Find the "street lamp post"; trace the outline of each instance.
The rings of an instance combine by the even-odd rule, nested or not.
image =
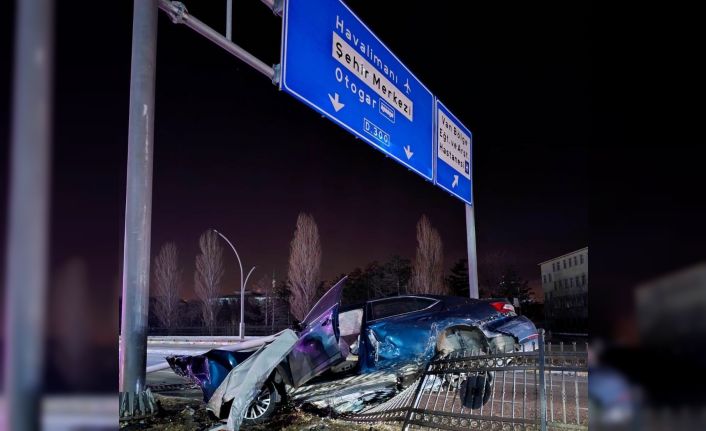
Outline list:
[[[252,267],[245,278],[243,280],[243,268],[241,260],[234,246],[228,238],[220,232],[215,229],[213,231],[226,241],[233,251],[238,261],[240,269],[240,313],[239,337],[242,341],[244,338],[244,297],[245,289],[248,280],[250,276],[255,269],[255,266]]]

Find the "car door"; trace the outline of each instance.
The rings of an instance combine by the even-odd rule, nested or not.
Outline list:
[[[418,361],[426,357],[429,351],[433,352],[435,338],[431,337],[431,328],[435,321],[434,316],[439,301],[432,298],[409,296],[403,296],[378,300],[369,302],[367,308],[366,332],[360,336],[365,345],[363,361],[361,365],[362,373],[411,361]]]
[[[296,388],[327,370],[332,366],[343,360],[339,347],[338,312],[342,290],[346,277],[344,277],[325,294],[321,298],[311,310],[301,324],[302,328],[299,334],[299,338],[288,358],[293,384]]]

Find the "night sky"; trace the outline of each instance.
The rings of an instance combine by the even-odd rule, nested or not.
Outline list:
[[[285,274],[289,246],[298,212],[312,213],[318,224],[323,248],[322,276],[326,279],[395,254],[414,258],[415,223],[425,213],[442,236],[447,268],[466,254],[464,204],[275,88],[270,81],[186,27],[175,25],[160,11],[157,74],[152,234],[152,255],[167,241],[177,241],[185,271],[185,296],[191,296],[193,264],[199,234],[211,226],[224,232],[235,244],[247,266],[256,265],[255,279],[274,271],[279,279]],[[539,283],[539,262],[588,245],[588,149],[592,139],[592,89],[588,31],[589,9],[579,2],[544,3],[375,2],[349,0],[349,6],[435,95],[473,131],[474,186],[479,258],[500,254],[536,287]],[[61,2],[57,9],[51,266],[54,271],[74,255],[86,260],[96,301],[118,295],[124,215],[132,2],[123,1],[100,7],[94,2]],[[257,0],[234,1],[234,41],[269,64],[279,63],[281,21]],[[225,1],[185,1],[190,13],[223,32]],[[10,85],[0,87],[0,162],[6,167]],[[2,59],[10,59],[13,13],[2,14]],[[236,289],[237,267],[233,255],[226,253],[226,291]],[[7,176],[0,176],[0,225],[4,225]],[[10,61],[3,61],[0,82],[10,82]]]

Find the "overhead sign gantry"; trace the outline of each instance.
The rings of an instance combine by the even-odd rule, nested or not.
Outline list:
[[[128,174],[126,204],[120,370],[120,418],[154,414],[154,400],[145,383],[147,324],[146,306],[149,298],[149,278],[155,69],[156,59],[157,7],[163,9],[174,23],[183,24],[210,40],[270,79],[282,89],[374,147],[465,202],[469,273],[469,295],[478,298],[472,182],[472,134],[408,69],[341,0],[260,0],[283,19],[281,65],[271,67],[231,41],[231,0],[227,2],[226,37],[189,14],[182,2],[167,0],[134,0],[130,110],[128,141]]]

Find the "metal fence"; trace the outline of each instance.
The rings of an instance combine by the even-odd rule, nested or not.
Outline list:
[[[588,430],[587,357],[586,344],[545,344],[541,333],[536,345],[525,348],[516,345],[513,351],[503,352],[458,351],[429,363],[419,380],[397,395],[383,404],[375,406],[356,414],[347,416],[348,420],[359,422],[375,422],[402,423],[403,430],[425,430],[429,429],[458,430],[467,429],[490,430]]]

